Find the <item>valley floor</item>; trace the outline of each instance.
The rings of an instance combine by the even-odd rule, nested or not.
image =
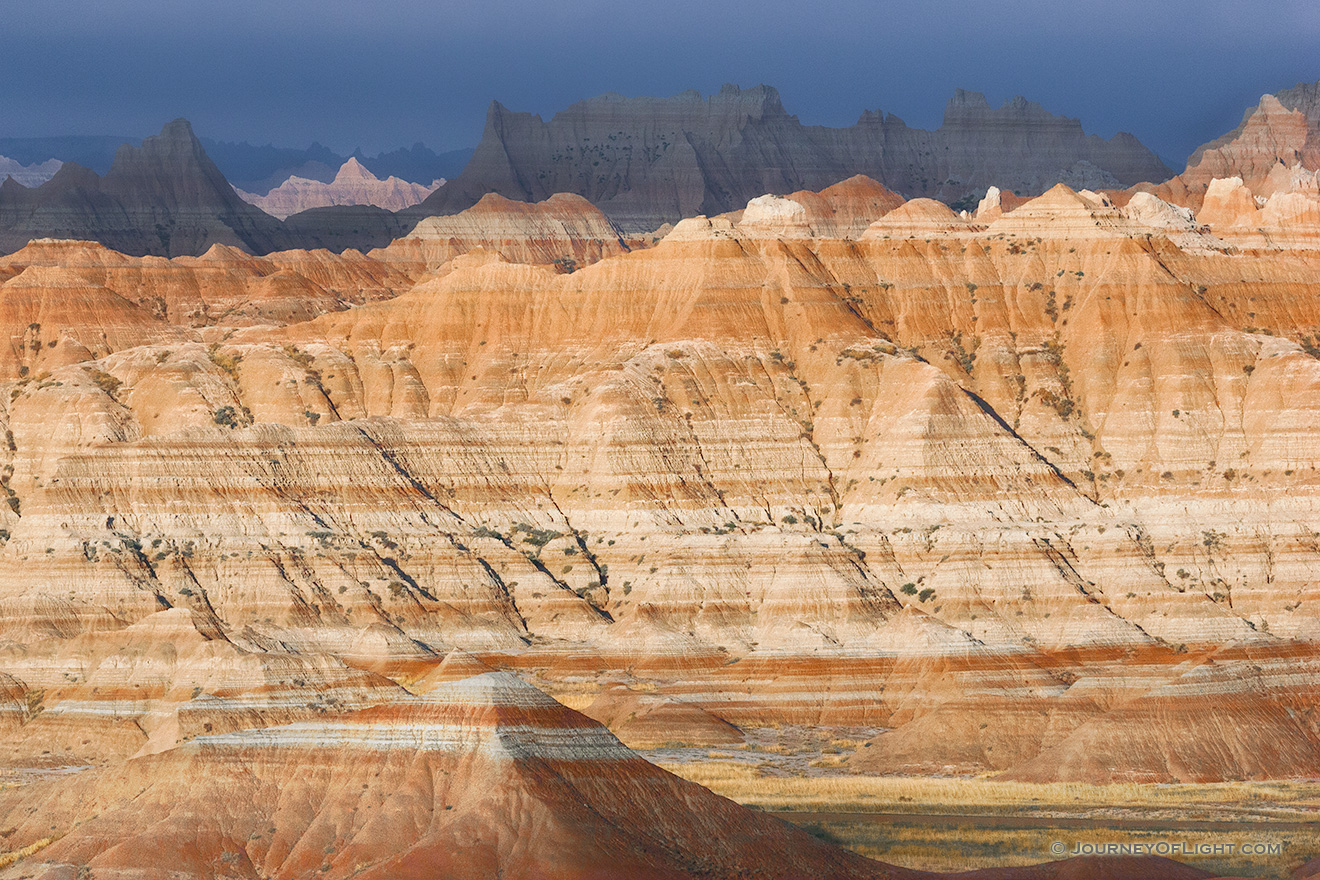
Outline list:
[[[849,773],[844,762],[827,771],[784,773],[785,762],[767,763],[747,758],[757,750],[751,735],[747,747],[708,751],[704,758],[665,749],[645,753],[652,760],[685,756],[685,761],[660,760],[665,769],[749,807],[772,812],[822,838],[866,856],[903,867],[935,871],[1021,866],[1082,854],[1095,854],[1113,846],[1142,847],[1220,875],[1286,879],[1296,867],[1320,855],[1320,781],[1215,783],[1198,785],[1039,783],[1002,782],[992,778],[867,776]]]

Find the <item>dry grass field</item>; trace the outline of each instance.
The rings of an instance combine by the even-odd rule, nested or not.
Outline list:
[[[1137,784],[1093,785],[1074,783],[1041,784],[997,781],[991,778],[932,778],[843,775],[807,776],[764,776],[756,766],[738,762],[713,760],[680,764],[664,763],[665,769],[744,804],[775,811],[894,812],[1019,815],[1026,811],[1042,815],[1074,815],[1116,811],[1145,818],[1228,819],[1250,817],[1251,821],[1320,821],[1320,782],[1240,782],[1174,785]]]
[[[1296,867],[1320,854],[1320,782],[1237,782],[1201,785],[1140,785],[1028,784],[990,779],[764,775],[755,764],[713,760],[662,766],[744,805],[779,813],[814,833],[872,858],[913,868],[948,871],[978,867],[1024,865],[1070,856],[1083,846],[1145,845],[1183,861],[1223,874],[1284,879]]]

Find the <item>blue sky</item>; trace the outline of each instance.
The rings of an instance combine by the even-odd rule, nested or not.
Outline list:
[[[476,144],[490,99],[548,116],[576,100],[600,93],[670,95],[692,87],[709,93],[725,82],[778,86],[787,109],[809,124],[848,125],[865,109],[884,109],[921,128],[938,126],[946,100],[957,87],[983,91],[995,105],[1018,93],[1081,120],[1088,131],[1108,136],[1126,129],[1178,166],[1194,147],[1236,125],[1244,108],[1265,92],[1320,78],[1320,5],[1311,0],[1113,0],[1104,3],[1055,0],[764,2],[665,0],[634,2],[495,0],[477,3],[319,0],[202,2],[198,0],[49,0],[41,4],[7,0],[0,12],[0,136],[154,133],[167,120],[186,115],[201,136],[300,147],[316,140],[343,152],[360,146],[371,152],[424,141],[438,151]]]

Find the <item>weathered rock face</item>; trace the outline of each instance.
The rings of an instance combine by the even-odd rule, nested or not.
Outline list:
[[[49,880],[81,873],[112,879],[154,875],[165,858],[174,877],[371,878],[420,877],[638,878],[811,877],[901,880],[943,876],[889,866],[835,847],[782,820],[749,810],[660,769],[629,750],[602,726],[566,708],[509,673],[488,672],[442,684],[421,698],[399,691],[388,704],[283,724],[205,733],[180,745],[66,779],[0,791],[0,817],[10,841],[33,841],[17,852],[28,857],[0,876]],[[1047,880],[1059,878],[1206,880],[1208,873],[1164,859],[1110,858],[1073,860],[985,873],[999,880]]]
[[[236,190],[245,201],[282,220],[293,214],[311,209],[340,205],[371,205],[390,211],[398,211],[419,203],[445,181],[438,180],[429,185],[408,182],[392,176],[382,181],[360,164],[356,158],[349,158],[329,182],[292,176],[263,196]]]
[[[512,113],[497,102],[491,106],[481,144],[463,173],[426,199],[419,211],[448,214],[470,206],[490,191],[521,201],[539,201],[556,192],[574,192],[587,197],[627,232],[645,232],[696,214],[712,215],[739,209],[757,195],[819,189],[861,173],[908,197],[922,196],[951,200],[984,192],[990,184],[1036,194],[1058,181],[1095,189],[1166,179],[1170,171],[1132,136],[1123,133],[1108,141],[1084,134],[1078,120],[1053,115],[1020,97],[995,110],[977,93],[959,91],[948,105],[943,126],[934,132],[909,128],[895,116],[867,112],[852,128],[836,129],[804,125],[785,111],[775,90],[765,86],[744,90],[729,86],[707,99],[692,91],[667,99],[603,96],[578,103],[545,122],[532,114]]]
[[[215,245],[201,257],[168,260],[128,257],[93,242],[39,240],[0,260],[0,327],[10,342],[0,349],[0,374],[11,380],[49,379],[50,370],[145,344],[213,341],[218,336],[205,329],[292,323],[375,299],[390,298],[411,287],[417,277],[408,268],[363,257],[359,254],[337,255],[322,251],[285,251],[261,261],[235,248]]]
[[[1170,230],[1170,237],[1184,247],[1194,246],[1193,237],[1218,249],[1230,247],[1269,251],[1292,250],[1315,251],[1320,245],[1320,191],[1313,175],[1308,179],[1294,176],[1285,189],[1274,189],[1270,179],[1259,185],[1272,194],[1267,197],[1252,192],[1240,177],[1218,178],[1211,180],[1200,197],[1200,209],[1193,215],[1190,209],[1174,206],[1147,192],[1116,194],[1119,198],[1130,197],[1123,212],[1134,217],[1144,213],[1145,220]],[[1213,235],[1213,243],[1206,236]]]
[[[157,866],[162,853],[172,852],[171,868],[185,876],[348,877],[446,876],[643,877],[734,876],[749,872],[768,877],[817,876],[864,878],[918,876],[836,849],[785,823],[740,807],[642,761],[596,723],[561,706],[508,673],[489,673],[438,687],[422,700],[400,692],[390,706],[288,725],[204,735],[185,745],[59,786],[37,785],[0,805],[8,837],[21,840],[45,838],[51,825],[72,830],[23,864],[24,876],[53,877],[84,867],[103,877],[134,877]]]
[[[747,235],[784,238],[859,238],[874,221],[904,205],[904,199],[868,177],[857,175],[818,192],[800,191],[781,197],[766,195],[751,200],[745,210],[730,213],[730,219],[736,218],[742,232]]]
[[[1320,168],[1320,81],[1263,96],[1256,107],[1248,109],[1238,127],[1194,152],[1183,173],[1160,185],[1152,180],[1149,186],[1139,187],[1170,201],[1199,210],[1208,188],[1215,179],[1238,178],[1253,194],[1265,198],[1280,192],[1317,191],[1315,172]]]
[[[690,702],[654,695],[638,693],[623,687],[607,689],[583,710],[586,715],[604,724],[624,742],[634,748],[655,747],[670,744],[679,744],[706,747],[744,742],[744,735],[736,726]]]
[[[971,222],[962,218],[941,202],[930,199],[913,199],[871,224],[863,234],[863,238],[891,238],[904,239],[971,231],[973,227]]]
[[[565,271],[625,252],[627,248],[617,228],[587,200],[570,194],[557,194],[542,202],[534,204],[515,202],[490,193],[474,206],[458,214],[422,219],[407,235],[396,240],[387,247],[372,251],[372,256],[388,262],[408,265],[416,271],[434,271],[456,256],[481,248],[497,253],[510,262],[556,264]]]
[[[864,761],[884,771],[1001,772],[1020,778],[1183,780],[1320,774],[1316,602],[1320,363],[1320,246],[1232,246],[1150,195],[1118,207],[1105,195],[1059,187],[984,225],[922,200],[886,213],[859,239],[803,237],[812,215],[772,200],[733,218],[686,219],[653,248],[609,255],[576,271],[507,260],[484,245],[424,275],[381,258],[287,254],[134,261],[99,248],[52,269],[59,245],[34,246],[26,263],[0,266],[25,303],[51,301],[33,343],[80,333],[82,360],[31,364],[50,375],[24,382],[10,371],[0,566],[0,668],[24,698],[0,703],[0,724],[45,690],[44,714],[91,700],[92,680],[80,646],[108,645],[165,610],[185,610],[246,655],[315,657],[324,674],[426,675],[455,646],[552,681],[647,685],[635,707],[698,734],[783,722],[882,727]],[[381,296],[284,320],[231,321],[226,310],[145,310],[124,278],[185,277],[214,262],[259,287],[287,271],[329,293],[332,278],[380,278]],[[122,730],[107,754],[134,754],[154,726]],[[592,711],[623,728],[629,702],[616,693]],[[125,301],[121,317],[93,322],[110,293]],[[71,271],[80,278],[77,298],[58,292]],[[1248,748],[1263,729],[1278,749]],[[201,277],[171,287],[211,293]],[[243,281],[230,301],[252,301]],[[656,736],[644,722],[627,735]]]
[[[973,217],[976,222],[987,224],[1027,202],[1031,198],[1018,196],[1010,191],[1004,191],[996,186],[992,186],[987,189],[986,195],[979,201]]]
[[[164,126],[160,135],[145,140],[141,147],[121,146],[111,169],[104,178],[71,162],[64,165],[50,180],[31,190],[7,180],[0,188],[0,253],[16,250],[35,237],[93,239],[126,254],[171,256],[201,253],[213,244],[233,245],[260,254],[290,244],[277,221],[241,200],[207,156],[185,119]]]

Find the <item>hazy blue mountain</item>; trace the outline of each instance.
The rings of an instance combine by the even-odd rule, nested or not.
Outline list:
[[[349,156],[338,153],[317,142],[303,149],[199,138],[203,148],[228,181],[244,191],[264,195],[293,175],[329,183]],[[140,143],[144,136],[77,136],[0,138],[0,154],[27,166],[53,159],[75,163],[100,175],[108,174],[120,146],[126,143]],[[360,162],[379,178],[394,176],[412,182],[428,184],[439,178],[451,179],[460,173],[474,151],[470,148],[437,153],[420,142],[411,146],[372,155],[354,152]]]
[[[130,136],[80,136],[65,136],[24,138],[0,138],[0,154],[26,165],[41,163],[53,158],[65,162],[74,162],[101,175],[108,172],[114,161],[118,148],[125,143],[140,143],[144,135]]]

